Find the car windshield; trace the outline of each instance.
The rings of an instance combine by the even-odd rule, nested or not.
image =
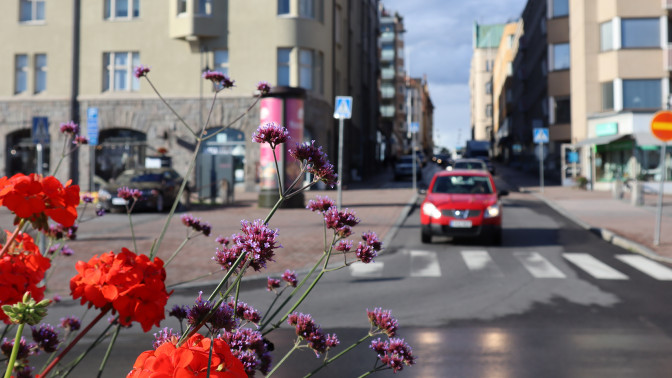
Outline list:
[[[484,163],[482,162],[457,162],[453,165],[455,169],[484,169]]]
[[[164,177],[162,173],[154,172],[126,172],[128,173],[123,173],[115,180],[119,183],[147,182],[160,182]]]
[[[433,193],[460,194],[490,194],[494,192],[489,178],[485,176],[461,175],[452,175],[450,176],[440,176],[436,178],[434,185],[431,191]]]
[[[411,156],[404,156],[400,158],[399,162],[403,164],[412,164],[413,162],[413,157]]]

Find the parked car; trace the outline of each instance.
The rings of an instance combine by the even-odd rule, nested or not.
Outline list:
[[[474,158],[467,158],[463,159],[459,159],[455,161],[452,167],[448,167],[449,171],[451,169],[458,170],[456,169],[479,170],[488,171],[487,164],[483,160]]]
[[[143,209],[154,210],[158,212],[162,212],[170,208],[176,197],[183,180],[183,179],[173,168],[139,168],[124,171],[117,177],[113,179],[106,185],[99,190],[98,195],[101,206],[107,210],[116,210],[125,209],[126,204],[126,200],[117,196],[117,190],[122,187],[127,187],[130,189],[137,189],[141,191],[142,195],[141,199],[135,205],[134,209]]]
[[[404,177],[413,177],[413,155],[404,155],[399,158],[395,164],[394,169],[394,179],[399,180]],[[416,177],[419,181],[422,177],[422,169],[420,161],[416,157],[415,161]]]
[[[477,157],[477,159],[482,160],[486,165],[488,170],[493,176],[497,174],[496,173],[495,167],[492,162],[488,157],[482,156],[481,157]]]
[[[447,154],[435,154],[432,159],[432,161],[438,165],[443,168],[447,168],[447,167],[452,165],[453,163],[453,159]]]
[[[488,238],[491,243],[497,245],[501,244],[502,236],[502,206],[499,198],[509,194],[507,190],[497,191],[494,180],[491,174],[484,170],[456,170],[440,171],[433,176],[422,204],[420,213],[421,227],[421,243],[431,243],[432,237],[436,235],[460,237]]]

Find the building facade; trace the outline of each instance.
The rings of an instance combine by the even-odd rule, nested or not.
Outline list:
[[[417,124],[417,129],[415,137],[415,149],[423,152],[424,156],[428,158],[432,156],[434,151],[433,130],[433,112],[434,108],[429,91],[427,77],[421,78],[408,78],[408,82],[406,90],[407,96],[406,108],[407,118],[407,123],[412,124]],[[413,131],[413,126],[408,129]]]
[[[223,128],[224,132],[205,143],[199,154],[233,155],[236,181],[249,190],[255,190],[258,179],[259,147],[250,140],[259,123],[259,104],[253,104],[256,84],[263,80],[278,88],[300,88],[304,90],[303,105],[299,115],[303,122],[303,140],[317,140],[333,162],[337,160],[337,122],[332,118],[334,97],[338,95],[354,96],[353,114],[345,134],[348,148],[344,154],[344,182],[376,170],[376,157],[378,106],[377,69],[378,0],[310,0],[242,1],[208,0],[133,0],[69,1],[20,0],[1,3],[0,74],[7,79],[0,81],[0,141],[2,148],[0,166],[8,176],[17,172],[32,172],[36,164],[32,130],[35,117],[48,120],[50,141],[45,147],[45,173],[53,170],[61,156],[63,137],[58,131],[58,124],[71,120],[80,124],[82,134],[87,135],[92,113],[97,113],[98,145],[78,150],[57,173],[60,179],[72,177],[86,189],[94,175],[107,180],[125,169],[144,165],[146,157],[164,153],[171,157],[174,168],[184,175],[195,146],[193,134],[159,99],[147,81],[135,79],[133,68],[141,63],[151,67],[149,77],[168,103],[193,130],[199,129],[207,121],[206,133]],[[213,103],[213,87],[200,76],[207,70],[221,71],[235,80],[235,88],[218,93]],[[249,112],[238,122],[232,122],[251,106]],[[192,184],[198,185],[199,177],[191,176]]]

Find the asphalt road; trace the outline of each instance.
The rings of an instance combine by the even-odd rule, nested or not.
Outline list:
[[[476,241],[435,238],[432,244],[421,244],[417,207],[410,215],[375,264],[344,269],[328,273],[299,311],[309,313],[329,332],[339,334],[343,348],[369,331],[365,310],[380,307],[391,310],[400,323],[399,335],[411,345],[419,363],[397,376],[423,377],[669,377],[672,370],[672,303],[669,299],[672,280],[665,268],[641,261],[638,256],[607,243],[569,221],[530,195],[513,193],[504,199],[504,237],[502,246],[481,245]],[[121,334],[113,355],[115,363],[107,368],[104,377],[122,377],[140,351],[148,349],[151,342],[135,328]],[[326,377],[356,377],[374,365],[375,354],[364,344],[318,376]],[[309,350],[295,353],[275,377],[298,377],[320,363]],[[265,282],[248,282],[242,295],[244,300],[262,311],[273,297],[264,288]],[[291,345],[293,331],[285,326],[272,334],[276,362]],[[195,289],[175,292],[170,303],[193,304]],[[88,377],[97,363],[80,367],[73,376]],[[67,316],[69,308],[57,307],[50,317]],[[516,183],[505,183],[498,178],[501,187],[514,187]],[[171,318],[165,325],[177,328]],[[411,182],[396,182],[389,185],[407,185]]]

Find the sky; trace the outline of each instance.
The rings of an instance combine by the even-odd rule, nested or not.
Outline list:
[[[406,53],[406,70],[414,77],[427,76],[430,96],[434,105],[434,140],[436,145],[446,147],[453,151],[456,146],[464,146],[466,140],[470,138],[469,71],[472,53],[472,34],[474,21],[480,24],[505,23],[519,19],[527,0],[380,0],[386,9],[403,17],[406,33],[404,37]]]

